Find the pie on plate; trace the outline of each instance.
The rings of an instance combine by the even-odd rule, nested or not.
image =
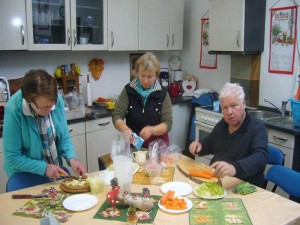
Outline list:
[[[90,190],[90,186],[86,179],[84,178],[78,179],[80,178],[74,177],[68,177],[61,182],[60,187],[64,192],[71,193],[82,193],[89,192]]]

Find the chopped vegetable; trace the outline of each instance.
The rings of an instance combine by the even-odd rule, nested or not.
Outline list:
[[[218,197],[223,195],[225,191],[224,190],[221,186],[221,185],[216,182],[207,182],[202,184],[197,188],[195,190],[196,193],[200,196],[204,198],[211,198]]]
[[[190,176],[204,178],[209,179],[213,178],[211,177],[213,176],[207,173],[202,172],[204,171],[192,170],[193,169],[189,170],[189,174]]]
[[[161,205],[165,205],[165,204],[168,199],[168,198],[172,191],[170,190],[168,191],[161,197],[160,202]]]

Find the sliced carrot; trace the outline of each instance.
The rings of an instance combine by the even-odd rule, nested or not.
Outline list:
[[[204,178],[209,179],[213,178],[211,177],[213,176],[206,173],[201,172],[196,170],[189,170],[189,174],[190,176]]]
[[[168,198],[172,191],[170,190],[168,191],[161,197],[160,202],[161,205],[165,205],[168,199]]]
[[[173,200],[175,193],[175,191],[171,190],[171,192],[168,197],[168,200]]]
[[[200,172],[208,174],[212,176],[213,176],[214,172],[210,170],[207,169]]]

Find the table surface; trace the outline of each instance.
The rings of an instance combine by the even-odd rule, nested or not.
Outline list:
[[[300,204],[297,203],[273,193],[260,188],[254,193],[244,196],[232,193],[232,189],[238,184],[242,182],[241,180],[230,177],[226,177],[222,179],[223,186],[227,191],[225,198],[241,198],[253,224],[254,225],[263,225],[267,224],[278,225],[286,224],[290,225],[295,224],[300,224]],[[18,224],[29,225],[40,225],[40,219],[35,219],[12,215],[13,212],[25,204],[29,199],[11,199],[12,194],[39,194],[42,189],[53,186],[59,189],[60,181],[50,183],[8,193],[0,194],[0,223],[4,225],[14,225]],[[105,191],[95,196],[100,200],[96,206],[88,210],[74,213],[68,222],[61,224],[70,225],[68,224],[77,225],[96,225],[101,224],[120,225],[127,224],[119,221],[99,221],[99,219],[93,219],[93,217],[104,201],[106,197],[106,193],[110,190],[110,186],[106,186]],[[188,213],[176,214],[172,214],[159,210],[154,222],[153,225],[182,224],[189,224],[189,218]],[[158,195],[162,195],[160,187],[151,185],[147,186],[143,185],[138,185],[132,184],[132,192],[141,192],[142,188],[145,187],[149,188],[151,194]],[[176,166],[174,177],[174,181],[188,182],[193,187],[198,185],[182,174]],[[193,159],[183,156],[180,160],[184,160],[188,161]],[[196,196],[192,193],[186,197],[196,198]]]

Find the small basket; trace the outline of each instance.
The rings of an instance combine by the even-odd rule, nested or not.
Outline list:
[[[294,126],[300,128],[300,101],[297,101],[291,98],[289,99],[288,99],[291,103],[292,114]]]

